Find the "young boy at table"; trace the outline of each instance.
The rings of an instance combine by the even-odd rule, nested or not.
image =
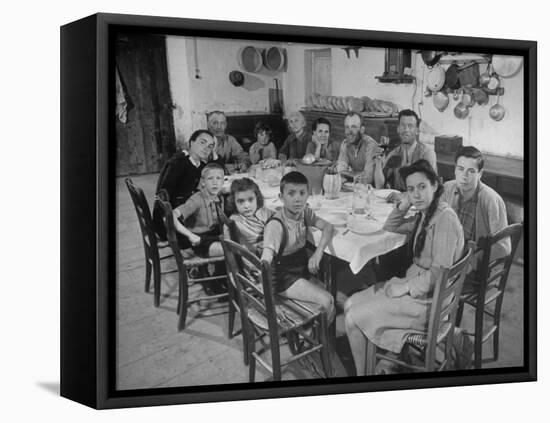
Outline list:
[[[224,182],[224,169],[219,163],[208,163],[202,170],[199,185],[199,191],[194,194],[184,203],[173,210],[174,223],[178,232],[178,242],[181,249],[192,248],[195,253],[202,256],[219,256],[224,254],[219,240],[220,230],[219,213],[223,213],[223,203],[220,199],[219,194]]]
[[[272,265],[274,272],[274,291],[284,297],[314,304],[322,309],[327,315],[328,322],[331,322],[335,314],[334,300],[330,293],[312,281],[311,274],[317,273],[324,250],[332,238],[333,234],[333,226],[319,217],[307,206],[308,192],[308,180],[301,172],[292,171],[283,176],[280,183],[280,196],[283,206],[267,223],[265,227],[263,249],[261,259],[266,261]],[[314,253],[308,258],[306,247],[307,234],[309,227],[315,227],[322,231],[322,237]]]

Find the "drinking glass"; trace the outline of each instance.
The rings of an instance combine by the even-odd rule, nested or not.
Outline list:
[[[323,193],[322,188],[318,187],[313,187],[312,190],[311,200],[312,208],[317,209],[321,208],[321,204],[322,196]]]
[[[354,181],[354,192],[352,204],[352,215],[365,215],[366,217],[370,216],[372,212],[373,198],[372,187],[368,181],[368,178],[364,175],[359,175],[355,176]]]

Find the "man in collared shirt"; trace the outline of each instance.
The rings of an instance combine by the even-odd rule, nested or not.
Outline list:
[[[375,173],[375,181],[377,188],[385,185],[400,191],[406,191],[406,186],[399,173],[401,167],[408,166],[421,159],[426,159],[437,173],[437,163],[435,151],[419,141],[418,140],[420,120],[417,114],[412,110],[406,109],[399,112],[397,132],[401,141],[400,145],[390,152],[384,162],[384,167],[380,166]],[[396,195],[391,195],[387,201],[393,201],[399,197]]]
[[[492,234],[508,226],[505,203],[499,194],[481,181],[484,162],[482,154],[478,149],[472,146],[465,146],[458,151],[455,157],[455,179],[445,183],[443,198],[456,212],[463,226],[465,242],[472,240],[477,242],[481,238]],[[499,242],[493,250],[493,258],[508,254],[511,248],[509,238],[505,238]]]
[[[209,131],[214,134],[216,143],[213,154],[213,159],[217,161],[217,158],[220,158],[221,163],[228,164],[236,164],[243,170],[247,168],[250,164],[248,154],[244,151],[242,147],[234,137],[225,133],[227,126],[227,120],[224,112],[220,111],[213,111],[208,115],[207,124]]]
[[[357,113],[352,112],[347,114],[344,120],[344,128],[346,137],[341,145],[337,163],[337,167],[338,171],[350,171],[354,173],[363,172],[367,177],[369,183],[374,182],[375,167],[379,161],[374,160],[382,151],[374,139],[362,132],[362,117]]]
[[[304,116],[299,112],[293,112],[289,114],[288,121],[288,125],[291,133],[284,142],[279,151],[279,159],[283,161],[289,159],[301,159],[306,153],[307,146],[311,139],[311,133],[306,128],[306,122]]]

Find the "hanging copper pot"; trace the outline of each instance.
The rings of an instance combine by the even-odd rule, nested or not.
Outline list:
[[[425,50],[420,52],[423,60],[426,65],[430,67],[435,65],[445,53],[446,52],[426,51]]]
[[[474,89],[473,91],[473,95],[475,102],[479,105],[484,105],[488,104],[489,98],[486,92],[482,89]]]
[[[503,119],[505,115],[505,110],[503,106],[499,104],[500,96],[499,94],[497,98],[497,103],[490,108],[489,113],[490,117],[494,120],[499,121]]]
[[[455,116],[460,119],[464,119],[468,116],[469,112],[469,108],[464,104],[460,102],[455,106],[454,111]]]
[[[441,111],[442,112],[448,107],[449,103],[449,99],[448,95],[444,92],[443,91],[439,91],[433,95],[433,103],[437,110]]]
[[[516,74],[520,68],[523,62],[523,58],[518,56],[514,56],[494,55],[492,59],[493,68],[496,73],[501,77],[506,78],[510,77]]]
[[[445,72],[445,80],[444,87],[454,90],[458,89],[460,87],[460,83],[458,73],[459,67],[454,61],[447,69]]]
[[[427,77],[427,81],[426,85],[431,91],[436,92],[442,89],[445,82],[445,70],[439,65],[435,65],[430,71]]]
[[[489,63],[485,72],[479,75],[479,86],[483,88],[483,87],[487,87],[491,79],[491,63]]]
[[[475,100],[472,91],[470,91],[468,90],[463,93],[461,101],[464,105],[468,107],[472,107],[475,103]]]

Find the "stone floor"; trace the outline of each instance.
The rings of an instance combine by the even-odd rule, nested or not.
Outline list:
[[[170,273],[163,276],[160,308],[154,308],[152,293],[144,293],[145,266],[141,236],[135,212],[123,178],[117,178],[117,185],[117,364],[117,389],[132,389],[239,383],[248,381],[248,368],[243,364],[242,341],[240,335],[227,339],[227,316],[225,304],[211,303],[207,312],[208,316],[198,315],[194,310],[189,312],[185,330],[179,333],[176,327],[177,273]],[[503,306],[499,361],[485,363],[483,367],[504,367],[523,365],[523,265],[513,264],[508,282]],[[336,328],[336,351],[332,361],[335,376],[353,376],[355,371],[343,325],[343,320],[340,307]],[[338,291],[337,303],[341,306],[347,294],[361,288],[363,281],[371,275],[368,268],[355,277],[342,265],[338,273]],[[300,362],[290,366],[283,372],[283,380],[311,378],[319,377],[311,363]],[[156,174],[132,177],[133,181],[144,190],[147,198],[151,200],[157,178]],[[270,380],[270,375],[258,365],[256,381]],[[471,327],[472,313],[466,309],[464,322]],[[492,352],[489,341],[484,349],[484,357],[490,357]],[[174,264],[169,258],[163,265],[165,269],[174,268]],[[284,355],[290,354],[285,347]]]

